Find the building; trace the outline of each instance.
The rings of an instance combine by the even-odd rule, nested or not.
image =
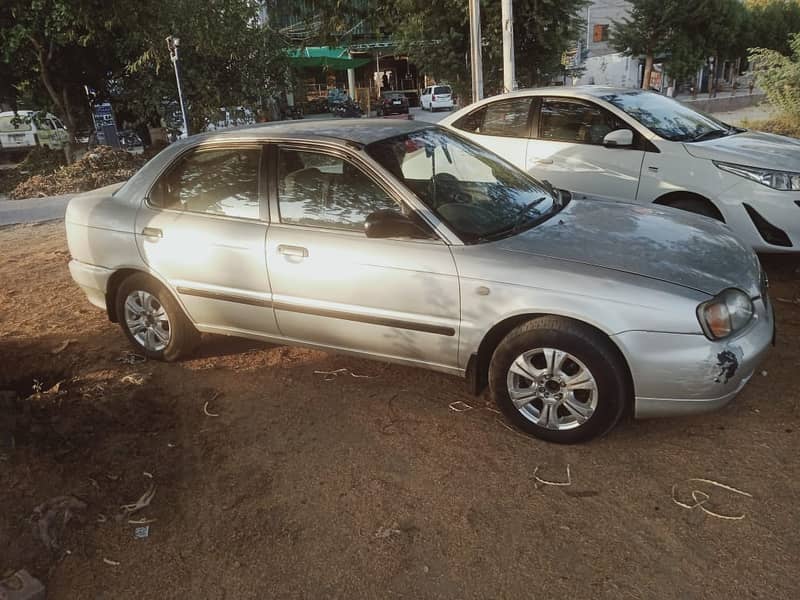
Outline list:
[[[571,80],[574,85],[593,84],[626,87],[639,87],[643,72],[642,62],[637,58],[625,56],[613,49],[610,44],[610,37],[613,22],[622,20],[628,13],[631,4],[625,0],[592,0],[585,10],[585,39],[579,40],[577,50],[570,66],[579,74]]]

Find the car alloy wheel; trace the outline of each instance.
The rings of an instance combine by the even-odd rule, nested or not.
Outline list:
[[[590,419],[597,409],[598,401],[598,385],[592,373],[583,362],[571,354],[558,349],[546,347],[532,350],[519,355],[512,363],[507,375],[507,389],[511,401],[523,417],[542,428],[559,431],[575,430]]]
[[[141,290],[134,290],[127,295],[124,305],[124,319],[132,337],[147,350],[153,352],[159,352],[165,349],[169,344],[171,336],[171,327],[169,317],[165,308],[154,294]]]

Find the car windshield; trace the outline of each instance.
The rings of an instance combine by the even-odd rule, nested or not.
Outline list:
[[[697,142],[738,133],[743,130],[732,127],[710,116],[698,112],[670,98],[655,93],[633,90],[629,92],[614,93],[601,96],[601,98],[619,108],[658,135],[670,141],[687,142]]]
[[[506,237],[536,225],[557,211],[559,204],[554,194],[544,186],[492,153],[456,135],[437,128],[430,128],[369,144],[366,149],[369,155],[405,184],[434,212],[467,243],[477,243]]]

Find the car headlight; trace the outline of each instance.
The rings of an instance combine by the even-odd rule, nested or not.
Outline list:
[[[744,328],[752,319],[754,312],[752,301],[746,293],[738,289],[730,288],[725,290],[713,298],[699,305],[697,311],[697,315],[704,333],[712,340],[718,340],[730,336]]]
[[[713,161],[716,166],[722,170],[739,176],[744,177],[771,188],[782,191],[796,191],[800,190],[800,173],[780,171]]]

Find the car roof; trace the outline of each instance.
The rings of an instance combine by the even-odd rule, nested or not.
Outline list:
[[[238,127],[195,135],[181,142],[184,143],[195,143],[209,141],[223,141],[227,139],[278,140],[316,140],[323,139],[347,142],[359,145],[365,145],[384,139],[410,133],[435,126],[433,123],[404,120],[370,119],[306,119],[302,120],[270,123]]]
[[[535,95],[538,96],[547,95],[584,98],[588,96],[599,97],[615,94],[654,93],[637,88],[616,87],[595,85],[582,85],[580,86],[556,86],[533,88],[527,88],[486,98],[486,100],[492,100],[504,97],[515,97]]]

